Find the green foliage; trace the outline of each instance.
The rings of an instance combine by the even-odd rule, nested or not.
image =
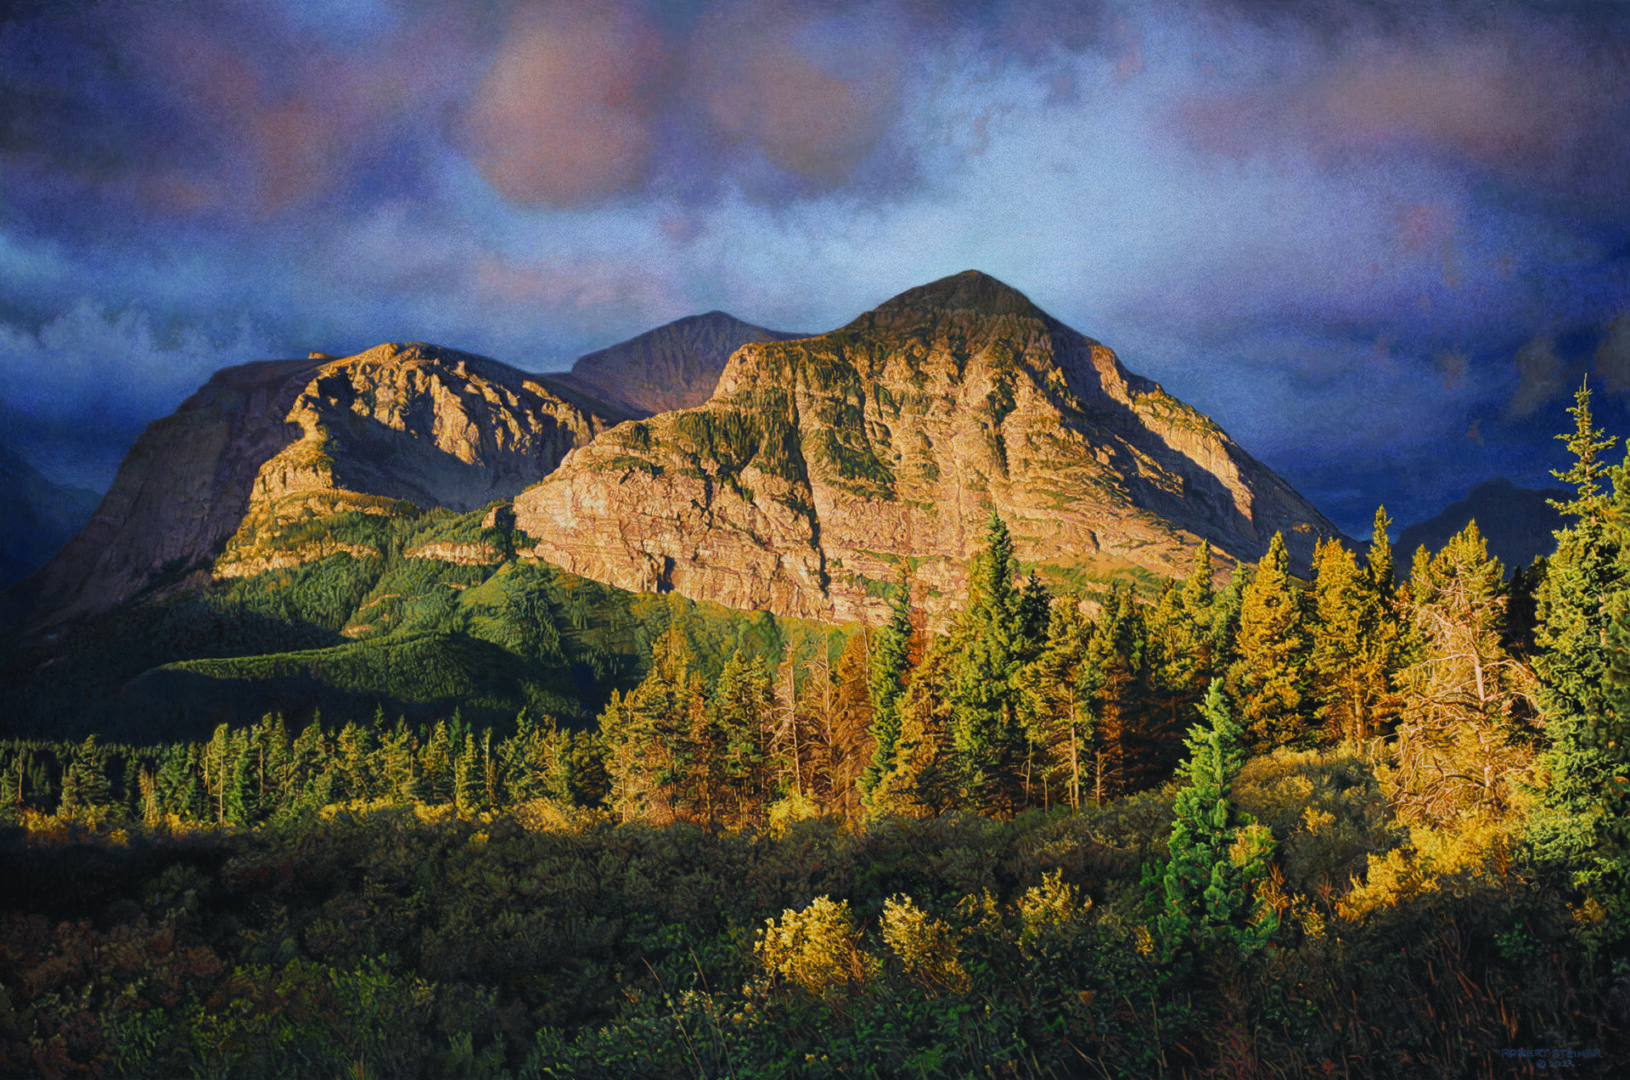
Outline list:
[[[1630,649],[1630,549],[1625,512],[1630,506],[1630,470],[1623,466],[1610,472],[1600,458],[1616,441],[1593,428],[1588,385],[1576,394],[1574,432],[1560,436],[1575,458],[1571,468],[1555,475],[1575,486],[1575,498],[1556,506],[1575,521],[1557,534],[1557,545],[1537,594],[1537,698],[1551,743],[1540,759],[1542,805],[1532,822],[1531,839],[1553,870],[1568,875],[1623,926],[1630,913],[1630,783],[1623,779],[1630,771],[1630,667],[1624,659]],[[1601,490],[1602,479],[1610,474],[1614,489],[1611,497]]]
[[[1306,718],[1305,653],[1309,643],[1304,629],[1302,592],[1290,580],[1287,551],[1282,536],[1277,532],[1242,597],[1236,646],[1239,657],[1228,670],[1227,687],[1230,697],[1238,703],[1241,721],[1254,746],[1266,750],[1279,746],[1301,746],[1309,736]]]
[[[1175,806],[1176,818],[1168,845],[1169,858],[1161,878],[1165,909],[1157,923],[1168,958],[1199,944],[1224,940],[1245,956],[1261,947],[1277,931],[1277,916],[1261,899],[1249,896],[1252,885],[1264,876],[1274,848],[1272,833],[1233,806],[1230,789],[1243,761],[1239,729],[1230,718],[1218,684],[1214,682],[1200,711],[1210,725],[1191,727],[1187,742],[1191,754],[1178,773],[1190,783],[1178,793]]]
[[[879,782],[895,765],[895,752],[900,734],[899,708],[904,679],[909,667],[909,651],[912,634],[910,611],[911,594],[909,582],[903,572],[892,603],[889,622],[873,637],[867,684],[872,713],[870,732],[876,748],[858,784],[862,800],[868,802]]]

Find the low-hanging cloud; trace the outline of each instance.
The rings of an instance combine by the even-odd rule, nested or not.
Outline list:
[[[1608,392],[1618,394],[1630,393],[1630,310],[1619,314],[1608,324],[1605,335],[1594,355],[1595,371]]]
[[[1548,337],[1536,337],[1524,345],[1512,359],[1518,373],[1519,382],[1504,410],[1506,418],[1513,420],[1526,419],[1564,394],[1564,363],[1556,354],[1554,340]]]
[[[0,321],[0,369],[6,370],[3,440],[22,449],[54,479],[102,489],[111,481],[113,469],[132,438],[150,418],[169,413],[217,369],[267,357],[267,341],[245,318],[228,327],[206,328],[191,323],[164,329],[147,311],[133,307],[112,311],[85,297],[37,328]]]

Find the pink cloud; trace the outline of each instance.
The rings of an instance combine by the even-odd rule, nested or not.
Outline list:
[[[126,49],[132,60],[168,91],[179,113],[189,122],[182,141],[193,149],[176,161],[139,162],[126,184],[150,205],[172,213],[227,212],[266,217],[309,204],[342,184],[356,167],[387,145],[394,125],[419,114],[454,89],[446,74],[468,67],[472,49],[468,29],[445,12],[435,12],[378,36],[367,48],[339,50],[313,38],[268,34],[246,37],[220,21],[165,8],[133,21]]]
[[[549,7],[528,6],[518,9],[479,88],[464,124],[476,165],[499,192],[512,201],[563,206],[587,202],[633,188],[646,174],[654,143],[651,119],[662,74],[663,54],[658,37],[635,5],[583,2]]]
[[[822,11],[771,1],[735,5],[705,22],[694,35],[689,65],[693,89],[711,123],[730,140],[755,146],[772,165],[819,183],[841,183],[885,135],[898,102],[897,52],[881,19],[872,28],[874,32],[855,35],[832,48]]]
[[[1630,52],[1622,43],[1584,40],[1552,25],[1530,25],[1514,17],[1485,27],[1426,30],[1408,36],[1347,38],[1293,67],[1293,73],[1259,88],[1188,95],[1172,109],[1172,126],[1193,145],[1210,152],[1241,158],[1266,151],[1299,149],[1332,166],[1341,167],[1355,156],[1424,151],[1471,163],[1520,182],[1578,192],[1604,192],[1609,180],[1598,172],[1630,154],[1621,124],[1629,84]]]

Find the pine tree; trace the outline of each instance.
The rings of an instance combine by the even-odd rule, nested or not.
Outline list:
[[[568,785],[572,802],[577,806],[594,807],[604,805],[612,792],[612,780],[607,767],[607,752],[598,732],[594,731],[570,732]]]
[[[1243,762],[1239,727],[1231,720],[1218,683],[1214,680],[1199,711],[1206,723],[1193,725],[1186,741],[1190,755],[1176,772],[1189,783],[1176,797],[1168,860],[1159,879],[1164,909],[1157,923],[1168,962],[1184,949],[1225,942],[1243,956],[1262,946],[1277,930],[1277,918],[1271,906],[1249,896],[1250,887],[1265,874],[1275,844],[1270,831],[1231,803],[1231,786]]]
[[[1255,746],[1265,750],[1280,746],[1301,746],[1306,739],[1305,702],[1305,671],[1307,642],[1304,634],[1301,593],[1291,582],[1286,548],[1281,534],[1276,533],[1250,584],[1244,589],[1237,642],[1239,656],[1228,672],[1227,691],[1238,705],[1241,722]]]
[[[1553,474],[1576,489],[1573,499],[1552,504],[1574,521],[1556,534],[1557,545],[1537,594],[1537,699],[1550,745],[1540,760],[1541,806],[1531,819],[1530,834],[1540,858],[1549,866],[1568,869],[1576,887],[1583,889],[1623,923],[1630,920],[1630,855],[1619,852],[1630,810],[1619,795],[1626,772],[1623,755],[1630,738],[1625,664],[1614,661],[1630,644],[1626,630],[1625,595],[1630,586],[1630,518],[1630,479],[1623,468],[1610,472],[1602,457],[1617,441],[1593,427],[1588,383],[1576,393],[1573,432],[1559,436],[1575,459],[1570,469]],[[1604,492],[1603,481],[1612,477],[1613,496]]]
[[[1380,729],[1383,719],[1392,715],[1390,679],[1396,673],[1398,657],[1398,628],[1392,616],[1390,553],[1384,530],[1384,511],[1377,514],[1378,541],[1372,541],[1370,567],[1362,571],[1347,548],[1334,539],[1319,543],[1314,560],[1314,580],[1309,613],[1311,643],[1308,688],[1314,716],[1321,722],[1326,740],[1365,740]]]
[[[454,767],[457,751],[448,722],[443,718],[432,726],[429,737],[420,752],[421,789],[427,802],[433,805],[445,804],[454,801]]]
[[[1023,664],[1041,643],[1029,637],[1023,593],[1012,584],[1017,568],[1011,536],[1001,518],[993,512],[987,526],[985,547],[970,566],[969,597],[952,638],[957,655],[952,672],[951,696],[952,712],[951,737],[957,758],[963,805],[972,808],[1010,812],[1023,806],[1023,765],[1027,755],[1025,731],[1019,719],[1017,679]],[[1045,603],[1044,595],[1029,603]]]
[[[1184,600],[1187,589],[1169,585],[1145,620],[1146,633],[1143,724],[1142,733],[1149,744],[1154,768],[1162,771],[1180,742],[1183,720],[1200,704],[1211,677],[1207,630]]]
[[[1102,806],[1105,801],[1140,787],[1154,778],[1157,768],[1140,736],[1144,729],[1142,689],[1146,682],[1145,648],[1147,637],[1142,613],[1129,588],[1114,588],[1102,608],[1095,632],[1091,635],[1081,676],[1082,686],[1095,725],[1091,783],[1094,806]]]
[[[1083,775],[1090,776],[1093,745],[1093,725],[1086,667],[1092,628],[1074,601],[1053,607],[1045,649],[1026,666],[1021,676],[1022,714],[1040,761],[1031,789],[1040,788],[1040,801],[1045,808],[1061,801],[1076,809],[1080,808]]]
[[[817,773],[820,784],[818,796],[826,807],[852,819],[860,813],[863,803],[862,781],[877,759],[873,729],[875,716],[869,684],[875,645],[868,643],[881,636],[863,632],[850,636],[840,657],[835,680],[833,707],[828,714],[828,724],[823,747],[825,758]],[[898,738],[898,701],[896,697],[893,731]]]
[[[245,734],[240,732],[232,740],[231,755],[223,797],[223,819],[229,824],[244,826],[252,824],[258,815],[258,800],[255,781],[255,747]]]
[[[696,663],[681,629],[675,624],[653,644],[651,667],[644,680],[625,696],[615,695],[600,719],[600,734],[606,748],[607,771],[611,779],[613,808],[627,819],[641,818],[665,822],[694,801],[694,792],[687,782],[690,753],[689,740],[706,699],[700,679],[694,674]]]
[[[868,805],[871,794],[881,779],[893,766],[900,728],[899,704],[909,666],[909,652],[912,634],[909,582],[902,572],[892,604],[889,622],[873,637],[869,680],[871,719],[870,733],[874,746],[873,757],[860,778],[859,787],[862,801]]]
[[[385,793],[395,802],[411,805],[420,801],[421,793],[419,771],[416,766],[416,740],[413,732],[407,725],[404,718],[399,717],[394,729],[382,741],[380,752],[382,767],[381,785]]]
[[[485,809],[485,788],[480,749],[473,731],[465,730],[463,744],[454,762],[454,804],[460,817],[472,817]]]
[[[955,652],[949,638],[939,637],[931,641],[910,680],[900,702],[900,730],[891,767],[871,791],[866,814],[872,819],[892,814],[921,817],[936,815],[950,808],[958,800],[961,776],[950,740],[952,709],[950,698]]]
[[[1411,576],[1409,615],[1425,649],[1421,659],[1399,675],[1402,708],[1393,755],[1397,768],[1379,771],[1402,820],[1450,827],[1471,816],[1497,817],[1509,805],[1515,783],[1525,774],[1531,757],[1524,725],[1529,674],[1501,645],[1504,616],[1503,572],[1498,560],[1490,557],[1474,522],[1429,559],[1417,559]]]

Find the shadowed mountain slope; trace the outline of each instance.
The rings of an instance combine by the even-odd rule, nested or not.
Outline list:
[[[1410,525],[1400,532],[1397,543],[1401,572],[1409,573],[1409,559],[1422,544],[1434,554],[1474,519],[1490,553],[1501,560],[1507,572],[1529,566],[1537,556],[1549,556],[1557,547],[1553,534],[1571,521],[1550,505],[1550,500],[1566,501],[1571,493],[1565,488],[1532,489],[1520,487],[1507,478],[1496,478],[1475,486],[1465,498],[1453,503],[1429,520]]]
[[[48,561],[90,518],[100,498],[94,491],[53,483],[7,446],[0,445],[0,590],[22,578]]]
[[[717,310],[700,315],[682,318],[618,344],[581,357],[569,373],[544,376],[545,384],[578,390],[642,416],[698,406],[710,398],[731,355],[744,344],[794,339],[803,335],[775,331],[749,324]]]

